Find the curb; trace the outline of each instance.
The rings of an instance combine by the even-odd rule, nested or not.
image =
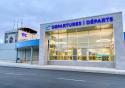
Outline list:
[[[67,71],[82,72],[98,73],[113,74],[121,75],[125,75],[125,70],[117,70],[113,68],[103,68],[91,67],[87,67],[73,66],[64,66],[50,65],[42,65],[44,66],[36,65],[25,64],[19,63],[1,63],[0,61],[0,66],[12,67],[25,68],[39,69],[50,70],[54,70]]]

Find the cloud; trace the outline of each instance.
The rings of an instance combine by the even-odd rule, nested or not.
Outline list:
[[[22,21],[24,26],[32,27],[33,28],[39,30],[40,26],[39,24],[49,22],[64,20],[76,18],[83,17],[91,16],[96,15],[100,15],[100,14],[116,12],[121,11],[125,12],[125,8],[124,5],[125,1],[123,0],[107,0],[109,1],[101,0],[8,0],[2,0],[0,3],[0,12],[1,10],[0,17],[0,32],[1,34],[0,39],[4,38],[2,37],[1,37],[6,30],[10,30],[14,28],[13,27],[14,23],[19,23]]]

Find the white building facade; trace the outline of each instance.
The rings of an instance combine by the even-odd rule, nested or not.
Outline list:
[[[44,65],[48,64],[53,65],[57,65],[80,66],[99,67],[103,67],[121,69],[125,69],[125,49],[123,31],[122,14],[123,13],[120,12],[116,13],[102,15],[82,18],[64,21],[42,24],[40,26],[40,32],[39,51],[39,64]]]

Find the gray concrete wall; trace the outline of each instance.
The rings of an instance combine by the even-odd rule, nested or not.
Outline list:
[[[15,62],[16,60],[16,50],[15,43],[10,43],[12,44],[0,44],[0,61],[4,61]]]
[[[64,61],[55,60],[53,61],[48,61],[48,64],[52,65],[56,65],[69,66],[81,66],[94,67],[103,67],[110,68],[114,68],[114,63],[112,62],[100,62],[92,61],[94,62],[90,61],[69,61],[71,60],[67,61],[63,60]]]
[[[114,39],[115,48],[115,65],[116,69],[125,69],[125,46],[124,39],[123,26],[122,19],[123,21],[122,17],[122,13],[117,13],[119,14],[114,14],[114,18],[115,18],[113,22],[114,36],[115,41]]]
[[[47,43],[48,39],[47,41],[48,37],[49,36],[45,35],[45,31],[42,27],[41,25],[40,28],[41,26],[40,30],[41,28],[40,33],[39,47],[39,64],[42,65],[47,65],[48,63],[48,45]]]

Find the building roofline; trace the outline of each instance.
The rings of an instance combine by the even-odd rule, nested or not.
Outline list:
[[[27,32],[35,34],[37,33],[37,31],[33,29],[26,27],[20,27],[22,28],[18,28],[18,30],[26,31]]]
[[[117,13],[122,14],[122,11],[119,12],[109,13],[99,15],[91,16],[84,17],[71,19],[65,20],[55,21],[53,22],[43,23],[39,25],[49,24],[56,23],[69,21],[73,20],[82,19],[94,17],[103,16],[108,15],[117,14],[119,14]]]

